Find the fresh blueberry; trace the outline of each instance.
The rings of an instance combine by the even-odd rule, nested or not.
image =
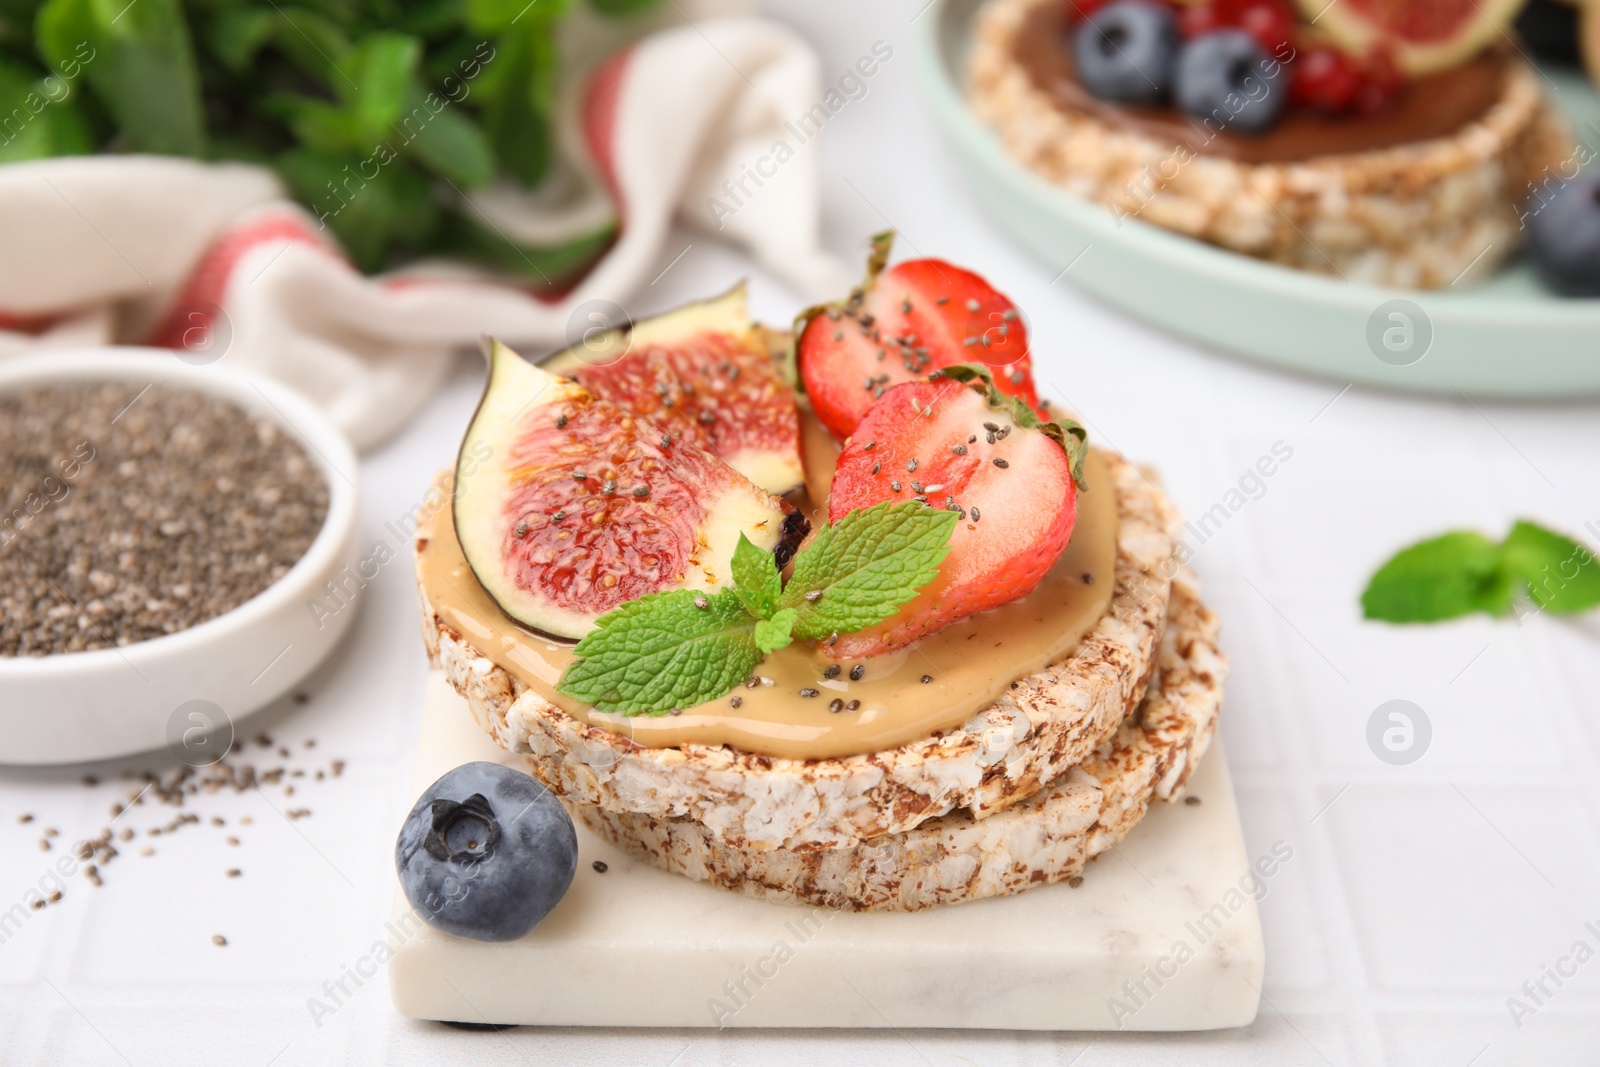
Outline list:
[[[1133,104],[1156,104],[1166,99],[1171,89],[1173,67],[1180,43],[1175,13],[1168,5],[1147,0],[1117,0],[1100,9],[1078,26],[1073,35],[1073,58],[1081,82],[1089,92],[1100,99]]]
[[[569,888],[576,870],[577,842],[571,818],[552,794],[530,776],[498,764],[474,761],[448,772],[423,793],[403,825],[396,844],[396,865],[402,888],[413,907],[429,924],[454,935],[485,941],[510,941],[526,935],[552,910]]]
[[[1551,190],[1548,181],[1526,206],[1523,217],[1528,230],[1530,256],[1539,274],[1551,289],[1563,295],[1600,297],[1600,170],[1589,170]]]
[[[1249,135],[1263,132],[1275,123],[1288,101],[1287,83],[1282,65],[1268,55],[1253,37],[1241,30],[1223,29],[1201,35],[1188,42],[1179,53],[1174,78],[1176,103],[1181,110],[1194,117],[1213,121],[1217,126]]]

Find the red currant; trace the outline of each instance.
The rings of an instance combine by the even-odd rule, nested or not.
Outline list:
[[[1291,101],[1296,105],[1331,114],[1342,113],[1353,108],[1364,83],[1363,75],[1343,52],[1329,46],[1318,46],[1302,52],[1292,66]]]
[[[1068,24],[1075,24],[1079,21],[1089,18],[1097,11],[1108,4],[1112,0],[1064,0],[1064,8]]]
[[[1388,50],[1380,47],[1369,54],[1363,65],[1363,83],[1355,98],[1356,109],[1365,114],[1379,114],[1393,107],[1405,85],[1405,79]]]

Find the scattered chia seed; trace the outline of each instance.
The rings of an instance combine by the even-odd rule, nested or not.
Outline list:
[[[817,689],[807,687],[799,690],[799,695],[803,698],[814,698],[820,695]]]
[[[901,483],[897,480],[891,480],[891,487],[892,491],[897,493],[901,491],[902,489]]]
[[[563,413],[557,417],[555,424],[558,429],[564,429],[568,422],[568,416]]]
[[[597,860],[591,864],[593,870],[597,873],[606,873],[609,869],[607,864],[603,861]]]
[[[227,940],[223,935],[217,934],[212,936],[212,943],[217,946],[224,947],[228,944]]]
[[[1092,585],[1094,581],[1094,576],[1090,573],[1084,573],[1082,576],[1082,580],[1085,585]]]
[[[823,594],[821,589],[815,589],[807,592],[803,598],[808,602],[813,603],[820,599]]]
[[[972,506],[970,509],[971,521],[976,522],[980,520],[980,514],[978,506]]]
[[[735,695],[729,700],[730,707],[736,710],[742,706],[743,700],[742,696]]]
[[[917,459],[913,458],[907,461],[906,468],[907,472],[915,472],[918,467],[918,463]]]
[[[1082,876],[1078,875],[1070,876],[1067,881],[1070,888],[1077,888],[1082,885],[1084,880]]]
[[[328,486],[298,443],[274,421],[244,412],[232,404],[192,390],[107,383],[41,387],[0,396],[0,656],[38,656],[123,646],[178,632],[231,611],[281,578],[310,547],[328,514]]]
[[[858,664],[850,669],[849,676],[852,681],[860,681],[864,675],[865,671],[864,665]]]
[[[958,444],[951,447],[951,452],[956,455],[966,455],[968,452],[967,446],[960,444]]]
[[[840,665],[836,664],[831,664],[824,670],[824,678],[831,680],[837,678],[841,671]]]
[[[1006,469],[1009,467],[1008,461],[999,457],[995,457],[992,462],[997,468]]]
[[[649,495],[649,487],[645,485],[641,485],[635,487],[632,491],[632,495],[636,498],[643,498]]]
[[[1197,796],[1192,795],[1185,797],[1184,803],[1188,806],[1199,806],[1202,802],[1201,798]]]
[[[855,711],[859,709],[861,705],[860,699],[852,699],[847,703],[846,708],[847,711]]]
[[[693,597],[693,602],[696,608],[704,610],[708,608],[709,602],[705,596],[697,594]]]
[[[921,676],[920,680],[922,684],[927,684],[932,683],[933,679],[931,675],[926,675]]]
[[[834,698],[829,705],[829,709],[830,713],[838,713],[842,711],[844,707],[844,701],[840,698]]]

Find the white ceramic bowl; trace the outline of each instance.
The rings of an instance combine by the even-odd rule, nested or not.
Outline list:
[[[351,561],[357,511],[358,459],[340,431],[305,398],[272,381],[215,366],[189,366],[167,349],[101,348],[32,356],[0,363],[0,395],[42,385],[103,381],[176,386],[203,392],[275,421],[291,434],[329,485],[329,510],[322,528],[307,552],[280,581],[230,612],[181,632],[117,648],[35,657],[0,657],[0,764],[53,764],[96,760],[188,743],[191,763],[212,763],[236,721],[276,700],[313,670],[337,645],[356,613],[354,604],[332,613],[312,610],[311,602]],[[195,733],[203,721],[212,734]]]

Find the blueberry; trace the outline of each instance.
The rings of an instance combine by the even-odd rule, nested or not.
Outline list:
[[[576,870],[577,842],[571,818],[552,794],[530,776],[498,764],[474,761],[449,771],[423,793],[403,825],[396,844],[396,866],[404,893],[424,920],[447,933],[483,941],[510,941],[526,935],[552,910],[569,888]]]
[[[1551,289],[1562,295],[1600,297],[1600,170],[1589,170],[1551,190],[1548,181],[1525,206],[1523,218],[1527,227],[1531,259],[1539,274]]]
[[[1073,58],[1080,81],[1089,92],[1100,99],[1133,104],[1156,104],[1166,99],[1171,89],[1173,67],[1180,42],[1175,14],[1168,5],[1141,0],[1117,0],[1100,9],[1078,26],[1073,35]]]
[[[1276,122],[1288,101],[1287,83],[1282,65],[1268,55],[1255,39],[1241,30],[1225,29],[1200,35],[1187,43],[1179,53],[1174,78],[1176,103],[1181,110],[1199,119],[1209,119],[1219,127],[1246,134],[1262,133]]]

